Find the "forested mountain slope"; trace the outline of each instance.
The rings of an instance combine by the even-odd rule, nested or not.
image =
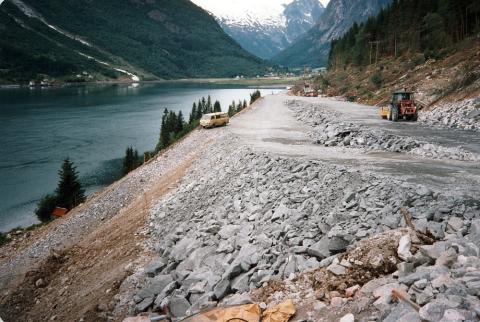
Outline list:
[[[480,2],[473,0],[395,0],[389,7],[360,25],[355,25],[341,38],[332,42],[332,50],[330,55],[328,72],[318,78],[316,83],[319,88],[330,95],[343,95],[352,99],[375,104],[388,100],[393,91],[405,88],[416,92],[416,97],[428,107],[444,102],[457,101],[480,96],[480,39],[477,35],[480,31]]]
[[[265,65],[261,60],[246,52],[232,39],[228,36],[208,13],[187,0],[123,0],[119,1],[109,0],[95,1],[83,0],[73,1],[51,0],[7,0],[0,6],[0,78],[12,81],[25,79],[39,73],[54,77],[71,77],[80,71],[97,72],[105,77],[121,74],[113,68],[120,69],[149,78],[228,77],[240,74],[255,75],[262,72]]]
[[[455,49],[453,45],[474,34],[480,30],[480,2],[476,0],[424,0],[420,1],[408,0],[394,0],[391,5],[383,10],[375,17],[369,18],[366,22],[359,25],[355,24],[342,38],[333,41],[329,62],[330,66],[337,67],[351,64],[359,66],[365,66],[380,58],[390,56],[396,57],[406,53],[418,53],[423,54],[425,59],[434,58],[440,58]],[[378,53],[376,46],[378,41]]]

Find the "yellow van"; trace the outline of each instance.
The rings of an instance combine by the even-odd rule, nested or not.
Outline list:
[[[200,125],[204,128],[212,128],[214,127],[227,125],[229,122],[229,118],[228,113],[220,112],[216,113],[206,114],[201,118],[200,123]]]

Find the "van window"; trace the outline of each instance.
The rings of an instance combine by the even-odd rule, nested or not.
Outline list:
[[[201,119],[204,120],[210,120],[211,118],[211,116],[209,115],[203,115]]]

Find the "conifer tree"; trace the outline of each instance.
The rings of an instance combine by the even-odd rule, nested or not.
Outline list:
[[[202,102],[201,100],[202,108],[202,115],[207,113],[207,105],[205,97],[202,97]]]
[[[189,124],[193,124],[197,119],[197,111],[196,104],[194,101],[192,108],[189,119]]]
[[[197,115],[196,119],[201,119],[201,118],[203,115],[203,109],[202,102],[200,99],[197,106]]]
[[[206,113],[212,113],[213,108],[212,107],[211,97],[212,96],[208,95],[206,107]]]
[[[170,139],[169,131],[167,122],[169,113],[168,114],[168,109],[165,109],[162,118],[159,141],[156,148],[157,151],[163,149],[169,145]]]
[[[57,187],[56,192],[56,196],[57,206],[69,209],[69,210],[73,208],[81,203],[85,201],[85,197],[84,192],[78,178],[78,174],[72,162],[67,157],[63,163],[62,167],[59,171],[60,180]]]
[[[248,107],[247,102],[245,99],[243,102],[243,109],[247,108]]]
[[[220,102],[217,100],[216,102],[215,100],[213,112],[220,112],[222,111]]]
[[[235,109],[235,105],[231,105],[233,104],[229,105],[228,112],[229,117],[233,117],[231,116],[235,115],[236,111]]]
[[[184,120],[182,111],[179,111],[178,117],[176,119],[177,124],[176,125],[176,134],[182,132],[184,127],[183,126]]]

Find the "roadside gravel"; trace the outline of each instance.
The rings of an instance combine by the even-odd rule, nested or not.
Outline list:
[[[304,102],[296,100],[289,100],[285,102],[294,113],[297,119],[308,124],[313,128],[310,134],[311,138],[318,144],[330,147],[336,146],[357,149],[364,152],[375,151],[379,151],[400,152],[407,153],[420,157],[435,159],[446,159],[464,161],[476,161],[480,160],[480,156],[475,154],[460,147],[445,147],[437,144],[407,136],[396,135],[374,128],[345,120],[340,113],[329,108],[328,106],[320,104],[307,104]]]
[[[466,100],[435,106],[430,110],[419,114],[419,121],[428,125],[446,128],[455,128],[476,131],[480,131],[480,98]]]

